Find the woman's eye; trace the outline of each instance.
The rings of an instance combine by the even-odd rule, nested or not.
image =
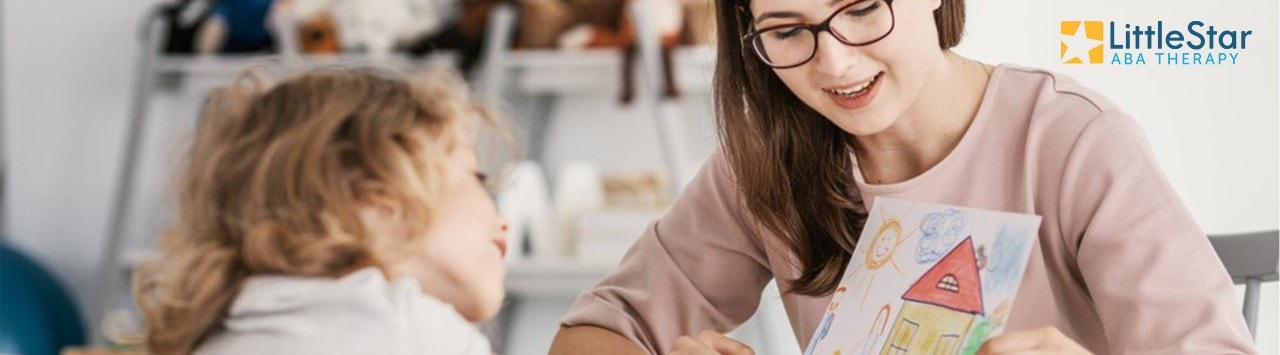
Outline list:
[[[786,28],[778,29],[771,31],[772,36],[778,39],[788,39],[796,36],[800,34],[804,29],[797,27]]]
[[[868,16],[880,7],[879,2],[874,0],[870,5],[864,6],[855,6],[846,12],[846,15],[854,17],[861,17]]]

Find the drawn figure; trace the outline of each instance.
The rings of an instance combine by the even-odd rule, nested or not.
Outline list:
[[[846,287],[841,286],[833,293],[830,305],[824,314],[817,329],[814,334],[804,355],[810,355],[814,354],[819,342],[826,337],[834,320],[836,312],[847,291]]]
[[[977,265],[980,270],[986,270],[988,265],[987,246],[985,245],[980,245],[977,250]]]
[[[966,212],[955,209],[948,209],[941,211],[927,214],[920,223],[921,238],[918,244],[915,254],[915,261],[919,264],[924,264],[936,261],[951,249],[959,239],[967,223],[968,216]]]
[[[891,311],[891,306],[885,303],[880,309],[874,321],[871,329],[869,329],[866,337],[862,339],[860,345],[855,347],[857,355],[862,355],[871,354],[879,343],[879,339],[885,332]]]

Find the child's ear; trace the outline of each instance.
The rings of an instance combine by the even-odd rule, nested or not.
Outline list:
[[[373,195],[363,198],[360,208],[360,216],[367,229],[377,232],[379,228],[384,228],[392,226],[401,219],[403,210],[400,201],[383,195]]]

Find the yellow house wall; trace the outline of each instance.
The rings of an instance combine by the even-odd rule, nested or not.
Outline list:
[[[910,301],[904,303],[880,354],[894,354],[892,345],[906,329],[909,324],[903,320],[911,320],[919,324],[915,334],[907,345],[908,353],[913,354],[934,354],[939,343],[940,337],[947,334],[954,334],[958,336],[958,342],[955,346],[956,350],[962,347],[968,331],[974,319],[973,315],[948,309],[938,306]]]

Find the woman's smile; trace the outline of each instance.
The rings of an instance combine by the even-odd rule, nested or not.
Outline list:
[[[822,89],[833,102],[842,108],[849,110],[858,110],[870,105],[876,97],[884,72],[879,72],[873,77],[855,83],[833,87],[826,87]]]

